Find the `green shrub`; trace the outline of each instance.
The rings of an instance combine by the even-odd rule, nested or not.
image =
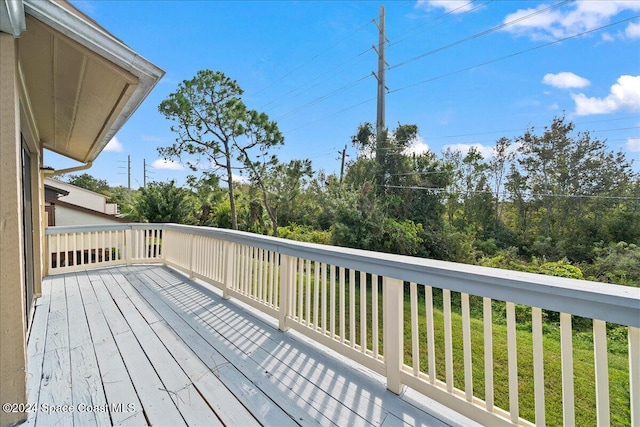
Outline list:
[[[578,279],[584,279],[583,273],[579,267],[572,265],[568,260],[564,259],[563,260],[550,262],[546,262],[538,266],[537,273],[554,276]]]
[[[313,243],[324,244],[328,245],[331,244],[331,232],[329,231],[318,230],[311,227],[294,224],[283,227],[278,227],[278,233],[280,237],[291,240]]]

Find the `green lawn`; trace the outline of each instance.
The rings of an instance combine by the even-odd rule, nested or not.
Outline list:
[[[574,332],[573,343],[574,377],[576,425],[596,425],[595,379],[593,345],[590,331]],[[559,327],[547,321],[544,326],[543,348],[544,352],[546,425],[563,425]],[[609,337],[609,347],[617,349],[608,353],[611,412],[611,425],[630,425],[629,377],[626,345],[621,345],[619,336],[614,343]],[[530,323],[521,321],[517,328],[518,368],[519,386],[518,395],[520,417],[535,422],[533,370],[533,347]],[[504,320],[497,317],[494,309],[493,336],[494,379],[494,394],[495,404],[504,409],[509,409],[508,392],[507,327]],[[485,396],[483,323],[481,318],[471,317],[471,328],[473,379],[474,394],[484,400]],[[454,386],[464,390],[463,344],[462,339],[462,317],[457,306],[452,315],[454,374]],[[436,370],[438,379],[445,381],[444,350],[444,317],[442,311],[434,308]],[[423,301],[419,304],[420,362],[421,371],[427,372],[427,339],[425,310]],[[411,364],[410,315],[407,308],[405,315],[405,363]],[[408,297],[405,307],[409,307]]]

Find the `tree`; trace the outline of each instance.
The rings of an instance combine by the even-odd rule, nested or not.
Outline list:
[[[559,256],[565,256],[574,261],[584,261],[591,257],[594,242],[607,239],[606,230],[602,225],[611,214],[619,209],[619,196],[623,199],[630,194],[634,178],[631,164],[621,152],[616,153],[609,151],[605,141],[592,137],[589,132],[573,133],[575,125],[563,117],[553,118],[551,125],[546,127],[541,135],[535,134],[533,127],[516,140],[519,146],[518,169],[510,173],[507,184],[508,190],[527,189],[529,202],[532,206],[534,213],[541,211],[543,220],[538,222],[546,241],[555,244]],[[523,198],[517,202],[522,205]]]
[[[134,216],[136,220],[153,223],[164,223],[195,224],[196,220],[194,214],[197,208],[194,196],[189,190],[176,186],[173,180],[169,182],[152,182],[142,189],[140,195],[134,202]]]
[[[496,203],[495,208],[496,221],[500,221],[500,209],[505,176],[509,162],[513,160],[514,156],[514,152],[509,150],[512,144],[511,139],[503,137],[496,141],[494,148],[494,155],[488,166],[489,173],[493,181],[493,190]]]
[[[73,174],[66,177],[66,181],[71,184],[94,192],[103,194],[107,194],[110,188],[108,183],[106,180],[98,179],[87,173],[82,173],[84,174],[76,175]]]
[[[295,209],[295,200],[299,197],[307,179],[313,175],[311,160],[293,160],[288,163],[280,163],[274,155],[267,161],[247,162],[250,173],[250,179],[260,190],[263,206],[269,217],[272,227],[273,235],[277,237],[278,233],[279,217],[282,212],[285,216],[284,224],[288,224],[291,217],[290,212]]]
[[[133,201],[135,200],[139,193],[137,190],[130,190],[126,187],[119,185],[120,186],[110,187],[106,194],[109,196],[109,203],[116,203],[119,207],[120,213],[126,218],[130,217],[132,213],[133,207]]]
[[[411,157],[404,152],[415,140],[418,134],[418,127],[414,124],[401,124],[390,134],[386,129],[382,135],[376,135],[372,124],[368,122],[360,125],[356,134],[352,138],[352,143],[360,152],[365,159],[375,159],[375,166],[373,170],[375,177],[375,184],[378,193],[398,193],[408,173],[412,171]]]
[[[284,139],[275,122],[271,122],[266,114],[247,109],[241,98],[243,91],[235,80],[230,79],[222,73],[209,70],[200,70],[194,78],[180,83],[177,90],[169,95],[159,106],[159,112],[172,122],[171,130],[177,134],[176,142],[170,146],[158,148],[159,154],[168,158],[179,159],[183,156],[189,156],[187,163],[192,170],[204,169],[223,170],[223,181],[227,183],[232,229],[238,229],[237,211],[234,193],[234,171],[240,172],[248,167],[252,154],[252,149],[259,148],[264,152],[269,148],[283,143]]]
[[[187,183],[192,190],[194,195],[198,202],[199,208],[199,212],[196,216],[196,221],[197,225],[208,226],[218,226],[214,214],[215,208],[224,197],[224,195],[219,187],[219,177],[211,173],[205,172],[199,180],[193,176],[187,177]]]

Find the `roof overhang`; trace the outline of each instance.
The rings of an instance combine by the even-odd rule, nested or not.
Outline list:
[[[24,0],[27,30],[18,39],[18,64],[26,107],[35,124],[38,138],[44,148],[81,162],[92,162],[139,106],[164,74],[162,70],[136,53],[88,17],[63,0]]]
[[[26,28],[25,23],[25,15],[22,1],[18,0],[0,0],[0,32],[5,32],[11,34],[15,37],[19,37]]]

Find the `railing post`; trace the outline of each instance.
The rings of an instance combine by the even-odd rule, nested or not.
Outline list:
[[[640,405],[638,402],[638,398],[640,395],[640,328],[628,326],[629,372],[631,412],[631,426],[640,426]]]
[[[167,231],[164,227],[164,224],[160,230],[160,251],[162,264],[166,266],[166,249],[167,251],[169,245],[165,245],[165,240],[167,237]]]
[[[223,299],[230,299],[229,290],[232,286],[235,276],[235,256],[236,246],[234,242],[225,241],[223,244],[224,256],[223,254],[225,260],[223,276]]]
[[[194,279],[194,255],[195,251],[194,249],[195,241],[195,237],[193,234],[189,234],[189,279]]]
[[[402,390],[401,371],[403,363],[404,344],[403,321],[403,282],[402,280],[383,277],[383,332],[384,354],[386,369],[387,385],[387,389],[399,395]]]
[[[125,255],[125,261],[127,266],[131,266],[132,264],[133,239],[133,232],[132,227],[128,227],[124,232],[124,241],[125,249],[124,247]]]
[[[281,258],[280,283],[279,290],[280,294],[279,296],[280,300],[279,309],[279,329],[282,331],[287,331],[288,329],[286,322],[287,317],[290,315],[291,307],[291,297],[293,294],[293,287],[295,283],[295,258],[288,255],[282,255]]]
[[[46,260],[43,264],[44,270],[41,279],[49,275],[50,273],[51,266],[52,260],[52,256],[50,251],[51,241],[50,243],[51,238],[50,235],[45,234],[44,237],[44,255]]]

